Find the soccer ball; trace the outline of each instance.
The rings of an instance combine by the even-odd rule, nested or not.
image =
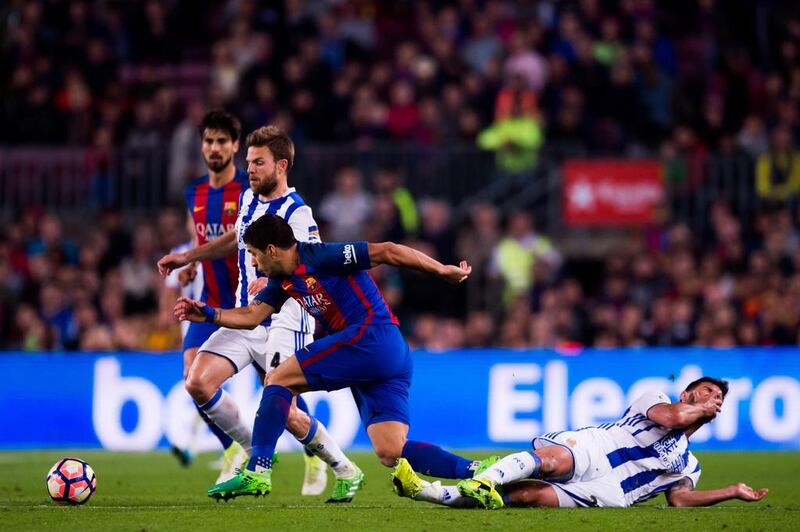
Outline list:
[[[55,502],[76,505],[83,504],[88,501],[95,492],[97,483],[96,476],[92,468],[84,461],[74,458],[65,458],[56,462],[47,474],[46,485],[48,493]]]

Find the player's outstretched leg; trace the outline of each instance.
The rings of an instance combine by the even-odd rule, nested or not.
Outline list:
[[[402,449],[402,458],[407,459],[413,468],[425,475],[442,478],[459,479],[465,479],[472,478],[475,472],[480,466],[480,461],[471,460],[449,452],[436,445],[424,442],[407,440]]]
[[[421,501],[458,508],[472,508],[478,506],[478,502],[471,498],[462,496],[455,486],[444,486],[438,481],[431,483],[420,478],[414,471],[407,460],[400,458],[394,470],[392,476],[392,482],[395,493],[400,496],[410,498],[417,501]]]

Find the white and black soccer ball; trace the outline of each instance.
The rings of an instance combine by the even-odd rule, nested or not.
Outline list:
[[[84,504],[89,500],[96,490],[97,480],[93,469],[85,462],[76,458],[65,458],[56,462],[47,474],[46,485],[48,493],[54,502],[76,505]]]

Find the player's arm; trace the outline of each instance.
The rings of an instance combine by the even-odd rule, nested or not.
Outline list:
[[[368,244],[368,252],[371,265],[387,264],[395,266],[408,268],[437,275],[454,284],[464,281],[470,274],[472,269],[466,261],[461,261],[459,265],[444,265],[426,254],[407,246],[391,242]]]
[[[720,412],[722,404],[720,400],[713,398],[702,404],[692,404],[680,402],[676,403],[661,403],[654,405],[647,410],[646,415],[649,419],[662,426],[672,429],[677,429],[681,430],[689,428],[699,422],[704,422],[714,418]]]
[[[695,490],[692,481],[688,478],[683,478],[665,493],[669,505],[673,507],[695,507],[710,506],[728,500],[736,499],[751,502],[763,499],[769,493],[767,488],[755,490],[743,483],[739,483],[715,490]]]
[[[254,299],[248,306],[230,309],[213,308],[200,301],[190,299],[184,296],[179,298],[175,306],[174,312],[177,319],[198,322],[209,322],[233,329],[253,329],[273,314],[276,309],[272,306],[258,299]]]
[[[164,275],[191,262],[222,258],[231,254],[237,250],[236,231],[231,230],[227,232],[215,240],[181,253],[171,253],[161,258],[157,264],[160,273]]]

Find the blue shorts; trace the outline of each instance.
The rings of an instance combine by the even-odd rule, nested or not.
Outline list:
[[[183,341],[183,351],[193,348],[199,348],[215,331],[219,329],[219,325],[206,322],[191,322]]]
[[[395,324],[365,326],[355,325],[316,341],[297,352],[296,357],[311,389],[331,391],[350,387],[364,425],[387,421],[397,421],[410,425],[408,400],[412,374],[412,361],[408,346]]]

